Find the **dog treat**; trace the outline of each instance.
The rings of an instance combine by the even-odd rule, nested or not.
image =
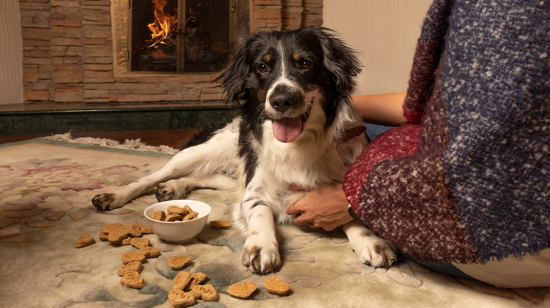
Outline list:
[[[169,257],[169,267],[173,270],[180,270],[190,263],[192,259],[190,256],[171,256],[173,257]]]
[[[183,307],[193,305],[197,302],[194,296],[189,293],[185,293],[184,291],[178,290],[173,290],[169,292],[168,297],[172,306],[175,307]]]
[[[164,211],[155,211],[151,216],[152,219],[155,220],[161,221],[165,221],[165,219],[166,215],[165,215]]]
[[[146,285],[144,280],[142,276],[141,277],[137,271],[130,271],[125,273],[121,279],[121,285],[128,287],[136,288],[138,289],[142,288]]]
[[[142,235],[140,225],[135,222],[131,222],[126,225],[124,225],[124,229],[128,232],[128,234],[134,237],[138,237]]]
[[[234,297],[240,298],[242,299],[246,299],[252,295],[257,288],[257,284],[250,282],[244,282],[246,283],[230,285],[227,289],[228,294]]]
[[[120,245],[123,239],[124,239],[128,238],[129,234],[124,228],[120,227],[117,229],[111,230],[108,234],[108,242],[111,244],[116,245]]]
[[[191,220],[197,218],[198,216],[198,212],[192,211],[192,212],[186,215],[183,219],[183,221]]]
[[[146,238],[131,238],[130,244],[139,249],[150,246],[150,240]]]
[[[205,301],[219,301],[220,297],[219,294],[214,287],[210,284],[205,284],[207,285],[198,285],[194,286],[190,293],[192,295],[198,299],[202,299]]]
[[[178,290],[182,291],[191,279],[191,273],[183,271],[181,272],[179,272],[173,280],[174,282],[172,289],[173,290]]]
[[[152,247],[143,247],[136,251],[136,254],[140,254],[145,256],[147,258],[152,258],[160,256],[160,250]]]
[[[174,214],[178,214],[183,216],[187,215],[190,211],[190,209],[187,205],[187,208],[182,208],[178,206],[172,205],[174,206],[169,206],[167,209],[168,214],[170,215]]]
[[[213,229],[226,229],[232,226],[231,222],[230,222],[223,220],[214,220],[216,221],[211,221],[210,224]]]
[[[289,293],[290,287],[288,284],[279,278],[272,276],[274,277],[270,277],[266,278],[264,283],[265,287],[269,293],[280,295],[285,295]]]
[[[101,233],[102,232],[106,234],[109,234],[110,232],[115,230],[118,229],[123,226],[122,223],[115,223],[111,224],[105,225],[102,227]]]
[[[195,286],[200,284],[208,279],[208,276],[205,274],[201,272],[199,272],[191,275],[191,278],[188,283],[183,290],[185,291],[189,291]]]
[[[108,241],[108,234],[104,232],[100,232],[99,235],[99,239],[102,241]]]
[[[143,267],[142,263],[139,261],[133,261],[129,263],[120,267],[117,272],[117,275],[122,277],[127,272],[138,272],[138,273],[142,271]]]
[[[152,228],[150,226],[146,225],[140,225],[141,233],[144,234],[153,234]]]
[[[122,254],[121,258],[124,264],[127,264],[133,261],[137,261],[142,262],[146,258],[144,254],[130,252],[126,252]]]
[[[165,220],[166,222],[177,221],[181,221],[183,218],[184,217],[178,214],[172,214],[167,216],[166,216]]]
[[[130,245],[131,243],[132,238],[130,237],[126,237],[128,238],[123,239],[120,244],[121,245]]]
[[[81,235],[75,242],[75,247],[79,248],[91,245],[95,243],[95,242],[94,238],[90,235]]]
[[[186,286],[189,281],[191,277],[191,273],[185,272],[182,273],[188,273],[186,274],[179,274],[183,272],[181,272],[174,278],[174,282],[172,286],[172,290],[177,290],[184,291],[185,286]]]

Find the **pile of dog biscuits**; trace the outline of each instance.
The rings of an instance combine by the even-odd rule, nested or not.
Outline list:
[[[154,220],[169,222],[178,221],[186,221],[198,218],[198,212],[193,211],[187,204],[183,208],[178,206],[172,205],[167,208],[168,215],[163,211],[157,211],[152,214],[151,217]]]

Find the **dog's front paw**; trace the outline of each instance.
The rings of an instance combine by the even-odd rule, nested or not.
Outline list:
[[[116,206],[115,198],[115,194],[111,193],[104,193],[96,195],[92,198],[92,204],[100,211],[105,211],[120,207],[121,206]]]
[[[161,183],[156,187],[155,191],[155,195],[157,199],[159,202],[172,200],[176,199],[175,196],[175,190],[167,184],[165,183]]]
[[[371,233],[370,234],[366,233],[352,243],[350,240],[351,247],[358,255],[362,263],[376,267],[390,267],[397,259],[396,249],[391,243]]]
[[[242,262],[244,266],[250,269],[254,272],[261,275],[268,274],[277,271],[281,265],[281,259],[278,250],[278,246],[276,241],[272,242],[262,242],[255,238],[260,236],[256,235],[252,235],[247,238],[245,243],[242,255]]]

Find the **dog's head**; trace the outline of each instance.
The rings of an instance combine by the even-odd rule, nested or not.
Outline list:
[[[325,116],[324,129],[328,128],[334,120],[339,104],[348,104],[355,84],[354,79],[360,71],[359,63],[352,50],[348,47],[329,30],[324,28],[302,28],[297,30],[285,32],[261,32],[242,40],[237,54],[233,62],[217,79],[224,88],[226,102],[243,108],[245,115],[254,118],[263,116],[273,121],[273,135],[281,142],[292,142],[299,136],[310,115],[314,102],[320,104]]]

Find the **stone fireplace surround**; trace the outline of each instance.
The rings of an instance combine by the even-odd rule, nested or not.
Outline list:
[[[128,27],[118,14],[128,5],[128,0],[20,0],[21,19],[23,42],[23,76],[25,104],[48,103],[53,105],[76,103],[88,106],[110,106],[110,108],[121,108],[143,104],[180,106],[220,105],[221,89],[210,83],[219,73],[161,74],[154,75],[129,72],[124,62],[127,48],[125,41],[114,39]],[[241,35],[261,30],[281,30],[294,29],[305,26],[320,26],[322,22],[322,0],[236,0],[238,5],[239,14],[245,16],[240,23],[239,30]]]

